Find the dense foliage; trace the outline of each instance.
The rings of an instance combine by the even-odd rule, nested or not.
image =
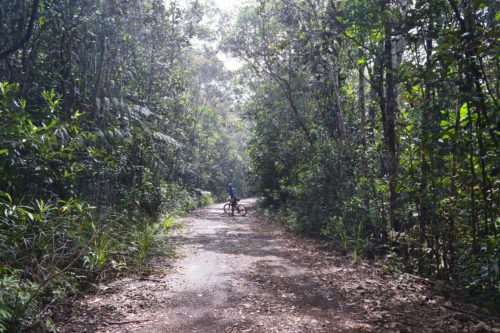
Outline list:
[[[237,21],[225,38],[224,48],[248,62],[240,82],[249,88],[246,112],[255,122],[250,153],[259,188],[265,197],[265,204],[279,214],[279,218],[297,230],[322,235],[337,241],[357,256],[362,252],[368,254],[387,253],[407,270],[455,282],[472,290],[500,291],[499,158],[498,136],[499,132],[498,103],[499,92],[498,35],[499,3],[491,0],[473,1],[442,0],[428,1],[383,0],[309,1],[266,0],[242,10]]]
[[[222,47],[248,64],[235,76],[225,70],[214,46],[223,31],[218,24],[228,19],[194,0],[183,4],[154,0],[13,0],[0,3],[0,331],[13,331],[31,327],[51,328],[50,311],[81,286],[143,260],[161,230],[171,227],[173,216],[209,202],[211,198],[224,199],[227,182],[234,182],[242,195],[249,192],[245,178],[249,162],[244,152],[248,149],[253,170],[253,183],[265,198],[264,204],[294,230],[324,236],[358,256],[384,254],[404,269],[445,280],[473,291],[500,292],[500,181],[498,96],[499,92],[498,36],[499,2],[492,0],[374,0],[262,0],[242,9],[236,22],[225,34]],[[245,139],[251,125],[251,143],[248,148]]]
[[[244,144],[233,128],[241,125],[238,116],[232,113],[231,101],[218,100],[210,88],[227,85],[231,78],[216,58],[207,53],[200,64],[192,52],[189,40],[194,36],[203,37],[208,31],[199,24],[205,10],[197,3],[182,8],[174,3],[166,4],[162,1],[17,0],[0,2],[0,280],[0,331],[14,331],[36,325],[50,328],[50,310],[84,284],[103,277],[111,270],[117,271],[143,260],[159,232],[172,225],[172,216],[210,202],[212,196],[224,198],[226,184],[232,180],[244,188],[245,165]]]

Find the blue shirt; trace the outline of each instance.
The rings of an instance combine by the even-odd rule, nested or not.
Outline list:
[[[228,187],[228,190],[231,197],[236,197],[236,188],[232,185]]]

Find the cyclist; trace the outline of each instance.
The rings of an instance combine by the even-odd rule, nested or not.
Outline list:
[[[231,181],[228,185],[228,191],[231,198],[230,200],[231,200],[232,211],[232,215],[234,215],[234,208],[237,203],[236,193],[236,189],[234,185],[233,185]]]

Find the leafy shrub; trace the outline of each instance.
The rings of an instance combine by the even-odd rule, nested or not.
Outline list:
[[[75,110],[70,118],[62,116],[60,98],[53,90],[43,93],[44,105],[30,108],[23,99],[16,100],[17,84],[0,83],[0,217],[0,254],[2,286],[0,293],[0,332],[31,327],[41,323],[46,305],[62,303],[87,282],[106,277],[109,272],[140,264],[157,242],[160,234],[173,224],[173,215],[184,213],[211,201],[211,193],[201,191],[189,191],[180,185],[165,182],[158,184],[149,166],[132,164],[135,154],[126,152],[137,144],[131,136],[85,131],[82,124],[83,114]],[[160,222],[159,217],[163,210],[166,217]]]
[[[15,270],[8,271],[4,266],[0,266],[0,276],[1,280],[0,291],[0,332],[6,332],[10,329],[16,326],[24,326],[23,321],[28,321],[37,314],[36,307],[36,302],[33,298],[39,288],[39,286],[33,282],[21,279],[19,276],[21,272]]]
[[[212,194],[208,191],[196,190],[190,191],[174,183],[162,182],[160,189],[162,206],[162,210],[168,212],[181,215],[199,207],[210,204],[213,202]]]

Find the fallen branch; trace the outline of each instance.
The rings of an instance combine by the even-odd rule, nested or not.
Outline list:
[[[492,317],[486,314],[473,312],[468,310],[462,309],[449,305],[443,304],[443,307],[450,310],[461,313],[466,314],[480,320],[486,320]]]
[[[137,323],[148,322],[152,320],[134,320],[130,321],[117,322],[107,321],[103,322],[109,325],[121,325],[135,323]]]
[[[164,282],[162,280],[154,279],[146,277],[141,277],[137,279],[140,281],[146,281],[157,282],[157,283]]]
[[[408,273],[404,273],[402,274],[403,278],[405,276],[412,279],[421,281],[425,283],[431,284],[435,284],[435,282],[426,278],[415,275]]]

